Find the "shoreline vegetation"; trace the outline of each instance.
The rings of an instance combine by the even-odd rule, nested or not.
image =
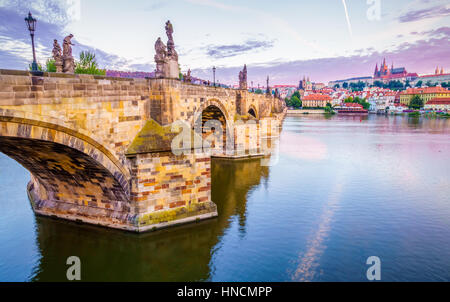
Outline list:
[[[79,60],[75,60],[75,69],[73,73],[78,74],[106,75],[106,69],[99,68],[96,58],[95,53],[90,51],[81,51],[79,55]],[[53,72],[57,72],[54,58],[48,58],[44,66],[40,63],[38,63],[38,70],[40,71]],[[31,71],[33,66],[29,63],[28,69]]]

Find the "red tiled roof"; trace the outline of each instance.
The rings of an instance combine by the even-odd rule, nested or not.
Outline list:
[[[343,105],[346,107],[353,107],[362,108],[364,107],[360,104],[356,103],[344,103]]]
[[[450,98],[434,98],[432,99],[425,104],[429,105],[450,105]]]
[[[330,96],[329,95],[319,94],[311,94],[306,96],[302,99],[306,101],[311,100],[329,101],[332,100]]]
[[[438,86],[434,87],[418,88],[409,88],[406,90],[401,92],[402,95],[409,94],[418,94],[437,93],[443,92],[447,93],[450,93],[450,90],[448,90],[442,87]]]

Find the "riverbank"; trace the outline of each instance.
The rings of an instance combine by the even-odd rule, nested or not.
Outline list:
[[[325,110],[321,109],[296,109],[294,110],[290,109],[292,110],[287,110],[287,116],[297,116],[305,114],[324,114],[325,112]]]

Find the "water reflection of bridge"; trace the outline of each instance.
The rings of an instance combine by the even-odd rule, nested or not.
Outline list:
[[[216,249],[220,249],[220,239],[234,217],[238,218],[241,231],[245,231],[247,204],[247,196],[252,189],[258,186],[269,177],[269,168],[261,165],[258,159],[234,161],[216,160],[212,161],[212,198],[216,203],[221,214],[215,219],[141,235],[120,232],[87,225],[80,226],[47,218],[37,217],[37,240],[41,258],[35,269],[33,280],[42,281],[65,280],[66,270],[65,262],[68,256],[77,255],[82,261],[82,281],[96,280],[109,281],[171,281],[204,280],[210,278],[210,260]]]

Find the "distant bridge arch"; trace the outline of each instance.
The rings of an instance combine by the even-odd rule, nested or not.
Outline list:
[[[258,112],[255,106],[254,105],[250,105],[248,111],[246,112],[254,118],[258,119],[258,115],[257,111]]]

